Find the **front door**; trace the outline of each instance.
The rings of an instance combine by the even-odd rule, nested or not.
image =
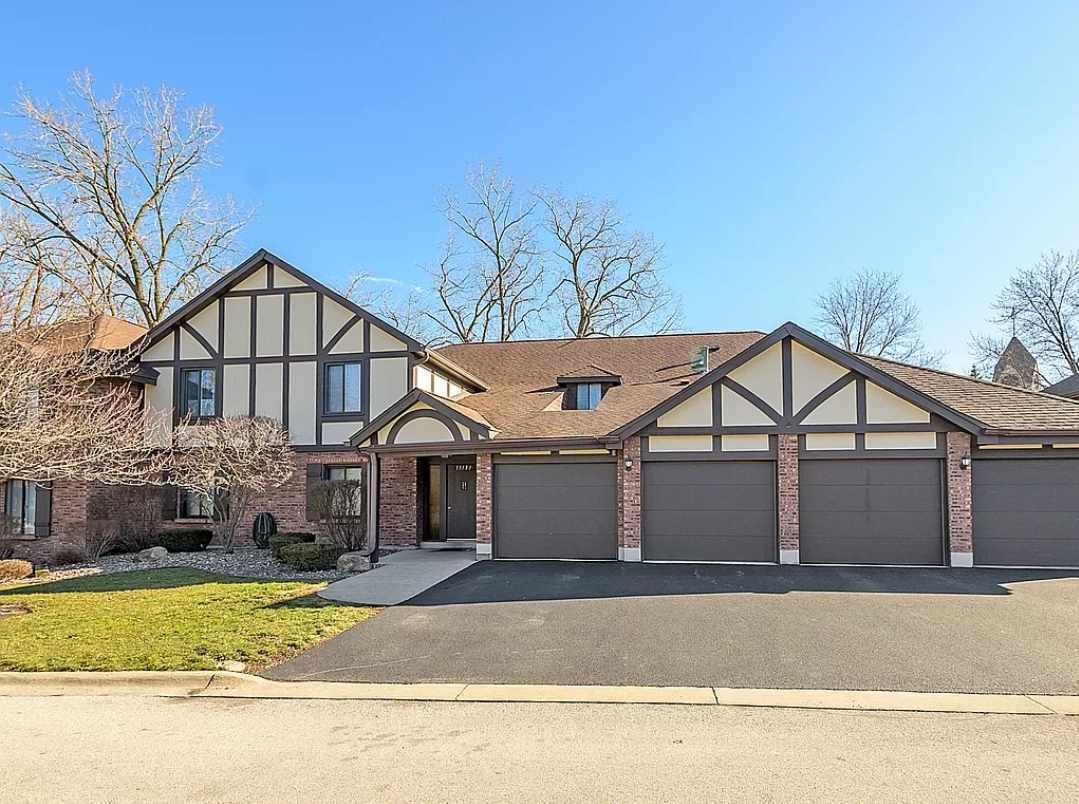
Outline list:
[[[475,540],[476,535],[476,522],[475,518],[476,506],[476,478],[474,458],[449,458],[446,464],[446,539],[455,539]]]

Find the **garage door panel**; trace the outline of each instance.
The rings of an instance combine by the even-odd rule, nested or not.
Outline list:
[[[1075,459],[1029,458],[1031,459],[978,459],[973,462],[974,480],[981,485],[1003,485],[1008,486],[1057,484],[1076,485],[1077,463]]]
[[[869,459],[815,460],[807,459],[800,462],[800,560],[804,563],[939,565],[943,560],[942,498],[940,462],[935,459]]]
[[[746,536],[771,532],[774,520],[773,510],[751,511],[728,511],[721,517],[717,517],[715,511],[659,511],[649,510],[644,513],[643,526],[647,534],[659,534],[684,533],[715,536]]]
[[[1013,539],[996,540],[992,539],[980,540],[976,550],[976,557],[982,566],[1000,565],[1005,566],[1058,567],[1072,567],[1079,566],[1079,539],[1044,539],[1030,537],[1019,540]],[[988,556],[984,561],[982,555]]]
[[[645,463],[642,481],[642,534],[643,556],[646,560],[774,562],[776,549],[775,466],[773,461],[665,461]]]
[[[1079,460],[1063,458],[1032,458],[1028,459],[975,459],[972,470],[974,537],[974,559],[976,564],[1010,566],[1079,566]]]
[[[608,488],[614,477],[614,463],[534,463],[532,464],[498,464],[499,481],[502,488],[561,488],[567,486],[567,479],[571,478],[573,487]]]
[[[874,459],[858,460],[846,459],[806,461],[800,463],[800,481],[819,486],[841,485],[865,486],[924,485],[928,482],[924,470],[928,462],[921,460],[896,460]]]
[[[500,534],[508,532],[522,534],[545,533],[578,534],[585,535],[610,528],[616,528],[616,514],[611,511],[593,509],[576,511],[523,511],[508,509],[500,509],[499,514]]]
[[[764,542],[756,535],[741,536],[735,535],[710,536],[692,535],[682,530],[664,533],[653,533],[650,537],[663,539],[662,559],[651,559],[670,561],[696,561],[771,562],[775,560],[773,544]]]
[[[648,486],[652,490],[649,505],[653,510],[676,511],[691,509],[711,512],[748,511],[774,511],[774,505],[770,495],[766,497],[760,494],[761,485],[737,484],[722,486],[722,493],[713,493],[714,487],[697,485],[680,487],[676,486],[665,486],[659,494],[655,486]],[[766,488],[771,489],[770,481]]]
[[[507,558],[617,559],[617,525],[615,467],[613,463],[565,463],[496,464],[494,468],[494,536],[496,557]]]
[[[937,565],[941,563],[941,547],[939,541],[933,540],[928,542],[924,539],[898,540],[891,537],[845,537],[839,536],[831,539],[818,550],[813,563],[830,564],[882,564],[881,556],[886,553],[891,559],[888,563],[900,565]]]
[[[604,486],[566,486],[564,480],[562,486],[557,487],[543,486],[498,486],[498,507],[507,510],[542,512],[551,511],[553,501],[551,492],[543,493],[544,490],[553,490],[557,497],[557,511],[581,511],[599,508],[609,510],[609,504],[602,497],[614,487],[613,480]]]
[[[1002,484],[980,485],[978,509],[985,512],[1022,512],[1065,511],[1074,510],[1079,487],[1058,483],[1051,485],[1019,484],[1010,486]]]
[[[738,461],[734,462],[712,461],[670,461],[647,463],[648,483],[655,486],[707,486],[754,485],[771,484],[774,479],[774,464],[770,461]]]
[[[940,515],[936,512],[830,511],[806,512],[800,519],[800,529],[812,534],[821,533],[827,534],[828,541],[843,538],[875,538],[879,534],[884,538],[898,540],[920,540],[935,546],[935,563],[941,560]]]

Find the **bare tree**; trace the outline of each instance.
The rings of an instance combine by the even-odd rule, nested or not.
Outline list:
[[[428,345],[448,342],[447,332],[436,324],[432,316],[429,294],[416,287],[411,287],[395,280],[388,280],[360,270],[350,277],[344,289],[344,295],[362,307],[371,311],[401,331]]]
[[[221,130],[208,107],[181,108],[181,94],[168,88],[125,95],[119,89],[108,97],[97,96],[89,73],[75,74],[71,92],[57,108],[21,93],[13,113],[23,132],[7,137],[0,163],[0,199],[9,205],[0,218],[0,273],[23,277],[30,289],[47,290],[54,302],[141,320],[152,327],[172,308],[194,296],[222,268],[236,234],[245,221],[229,201],[214,204],[203,192],[199,176],[213,164],[212,147]]]
[[[1017,270],[993,303],[990,321],[999,331],[994,334],[971,334],[970,347],[982,372],[991,375],[995,364],[1012,336],[1018,337],[1039,362],[1039,370],[1046,382],[1079,373],[1079,252],[1067,253],[1047,252],[1030,268]]]
[[[314,489],[312,495],[312,505],[321,529],[329,541],[345,552],[361,551],[365,548],[367,540],[367,522],[366,499],[362,481],[346,479],[338,480],[331,479],[323,482]]]
[[[227,552],[231,552],[238,527],[244,520],[255,497],[282,486],[293,474],[293,456],[286,431],[274,420],[262,417],[222,417],[195,425],[183,424],[177,428],[169,474],[170,482],[178,487],[200,495],[211,504],[214,534]]]
[[[101,351],[92,347],[88,329],[93,323],[83,321],[28,328],[0,330],[0,477],[42,481],[75,479],[98,483],[140,485],[157,482],[167,456],[150,447],[146,433],[160,423],[143,409],[141,395],[129,380],[135,354],[129,350]]]
[[[587,199],[570,200],[553,191],[537,194],[546,208],[546,227],[554,242],[554,256],[560,261],[562,270],[553,289],[561,310],[561,321],[567,335],[577,338],[626,335],[641,331],[652,333],[671,331],[680,319],[680,301],[662,279],[660,261],[662,249],[649,235],[625,232],[625,225],[610,204],[597,204]]]
[[[834,280],[826,291],[816,298],[817,315],[816,321],[825,337],[850,352],[930,365],[938,363],[941,355],[928,352],[921,337],[920,312],[915,302],[902,291],[900,275],[868,269],[863,269],[848,278]]]
[[[451,194],[445,198],[444,214],[458,237],[448,239],[438,263],[426,269],[432,280],[435,301],[426,315],[448,339],[462,342],[505,341],[527,334],[540,315],[546,296],[543,285],[542,253],[536,241],[536,200],[520,203],[515,196],[512,182],[501,179],[495,171],[480,167],[468,176],[466,197],[461,199]]]

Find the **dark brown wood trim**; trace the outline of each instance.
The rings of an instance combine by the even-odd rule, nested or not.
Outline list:
[[[827,400],[857,379],[858,375],[852,372],[848,372],[819,392],[807,402],[793,419],[793,423],[797,425],[801,423]]]
[[[758,396],[741,385],[729,377],[724,377],[721,381],[721,386],[726,387],[752,404],[767,416],[774,422],[778,424],[783,421],[783,416],[766,402]]]
[[[783,420],[788,422],[792,420],[794,415],[793,406],[792,361],[792,339],[788,337],[782,340],[781,355],[782,364],[783,406],[782,414]]]
[[[425,409],[408,412],[398,418],[391,427],[387,437],[387,445],[394,445],[398,434],[404,425],[411,421],[428,418],[440,422],[448,429],[454,443],[460,443],[464,441],[458,428],[456,422],[434,410]],[[450,442],[438,442],[446,444]]]

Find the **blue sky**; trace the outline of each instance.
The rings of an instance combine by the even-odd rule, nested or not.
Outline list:
[[[436,256],[445,230],[437,200],[475,162],[497,163],[523,187],[539,184],[614,199],[635,224],[665,242],[671,281],[685,297],[686,326],[693,329],[770,329],[788,319],[810,324],[813,295],[833,277],[867,266],[900,273],[922,307],[928,345],[946,351],[945,367],[968,370],[967,333],[983,327],[990,302],[1013,268],[1031,263],[1046,249],[1079,249],[1079,8],[1073,3],[905,3],[883,12],[877,4],[745,3],[592,4],[560,14],[557,4],[399,3],[322,5],[261,3],[95,4],[21,4],[0,57],[0,95],[7,104],[20,84],[39,96],[59,93],[72,70],[89,68],[103,87],[169,84],[185,91],[190,102],[213,104],[224,130],[211,187],[257,209],[243,247],[266,247],[317,276],[336,282],[359,268],[414,284],[423,280],[418,266]]]

